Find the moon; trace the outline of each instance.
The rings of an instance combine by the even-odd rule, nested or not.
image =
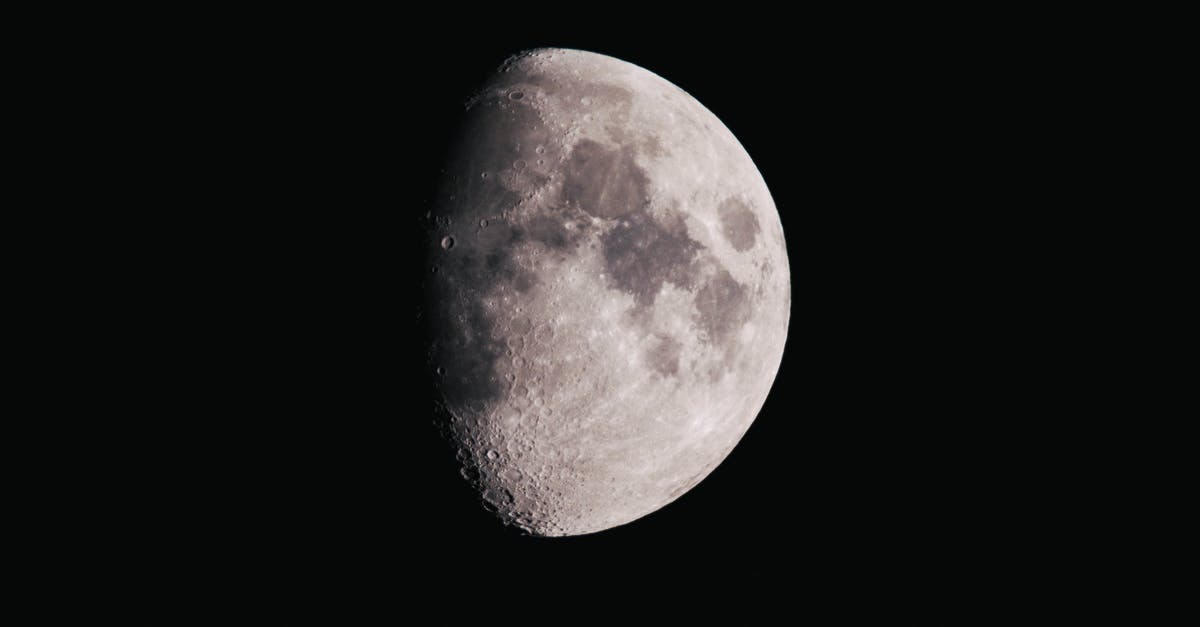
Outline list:
[[[437,388],[438,423],[456,449],[464,477],[478,488],[484,505],[506,523],[538,537],[594,533],[638,519],[677,499],[707,476],[736,446],[763,406],[779,368],[787,334],[791,298],[788,259],[780,220],[768,188],[748,154],[729,130],[692,96],[652,72],[612,57],[571,49],[536,49],[513,56],[490,76],[467,104],[460,137],[452,147],[438,196],[430,213],[426,310],[431,333],[427,357]]]

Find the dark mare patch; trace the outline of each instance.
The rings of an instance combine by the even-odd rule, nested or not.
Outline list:
[[[659,336],[659,342],[650,349],[646,355],[647,361],[653,370],[664,376],[676,375],[678,373],[679,359],[682,347],[680,342],[669,336]]]
[[[585,139],[580,141],[574,146],[566,166],[566,176],[562,190],[562,200],[579,208],[591,215],[602,218],[615,218],[642,210],[648,202],[649,182],[645,172],[635,163],[632,152],[615,149],[609,149],[597,142]]]
[[[645,212],[638,212],[625,217],[601,238],[606,268],[610,282],[619,289],[633,296],[639,306],[650,306],[665,282],[670,282],[686,289],[694,282],[693,260],[702,246],[687,236],[686,230],[668,228],[654,220]]]
[[[719,214],[722,225],[722,233],[736,251],[743,252],[752,248],[761,229],[753,209],[740,199],[736,198],[729,198],[719,206]]]

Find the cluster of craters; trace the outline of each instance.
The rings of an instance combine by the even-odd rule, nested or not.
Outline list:
[[[527,532],[549,535],[574,532],[569,519],[593,514],[571,505],[571,487],[587,481],[577,463],[588,454],[579,442],[562,436],[567,420],[544,385],[556,374],[553,358],[567,359],[586,348],[585,329],[566,334],[556,326],[552,310],[524,311],[532,294],[562,279],[544,268],[571,268],[585,258],[599,260],[603,275],[590,280],[629,300],[629,324],[642,324],[645,341],[638,359],[658,378],[681,377],[686,366],[680,361],[689,345],[705,344],[728,363],[711,365],[701,375],[716,382],[734,366],[740,329],[751,319],[758,290],[738,281],[713,250],[691,234],[687,220],[696,200],[655,194],[654,176],[638,160],[662,154],[665,142],[652,135],[631,137],[619,130],[595,138],[566,123],[573,116],[547,111],[545,93],[564,87],[536,74],[499,79],[470,102],[460,144],[453,152],[439,201],[429,223],[430,366],[441,394],[441,425],[456,445],[465,478],[477,486],[487,507]],[[736,193],[710,200],[704,211],[718,217],[716,232],[734,250],[742,254],[760,243],[761,228],[752,203]],[[691,298],[690,336],[651,327],[647,321],[667,286]],[[568,99],[585,107],[626,111],[631,95],[618,85],[595,84]],[[710,466],[686,482],[688,487],[709,471]],[[623,486],[611,487],[615,499]]]

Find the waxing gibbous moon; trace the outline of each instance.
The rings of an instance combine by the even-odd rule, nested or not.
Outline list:
[[[732,133],[693,97],[650,71],[608,56],[576,50],[539,48],[508,59],[467,104],[464,122],[430,216],[427,318],[430,324],[429,365],[435,376],[441,426],[456,448],[464,477],[479,489],[484,504],[505,522],[536,536],[560,536],[592,533],[633,521],[670,503],[706,477],[733,449],[763,406],[782,359],[790,310],[789,267],[780,219],[761,174]]]

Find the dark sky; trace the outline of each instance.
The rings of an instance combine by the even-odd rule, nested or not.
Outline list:
[[[930,338],[962,324],[962,311],[977,306],[963,284],[969,278],[950,256],[969,241],[946,241],[935,235],[971,208],[962,198],[964,178],[974,175],[953,157],[961,137],[951,126],[971,94],[960,64],[935,45],[882,32],[873,38],[856,29],[840,34],[809,25],[787,35],[651,36],[643,32],[508,31],[468,38],[418,54],[412,64],[424,66],[419,80],[400,80],[402,98],[414,100],[418,115],[405,114],[406,151],[433,180],[440,163],[423,158],[444,148],[465,99],[479,80],[509,54],[532,47],[561,46],[600,52],[640,65],[679,85],[716,114],[735,134],[761,170],[778,207],[790,253],[793,306],[787,349],[774,389],[753,427],[729,457],[701,484],[661,511],[627,525],[590,536],[551,540],[519,537],[480,512],[437,445],[423,442],[422,500],[404,503],[422,538],[468,560],[478,552],[505,560],[595,558],[662,552],[721,563],[755,559],[793,563],[811,558],[844,568],[843,560],[891,561],[916,557],[922,537],[953,533],[978,512],[954,506],[979,488],[955,471],[981,445],[970,422],[995,409],[992,399],[970,398],[971,375],[955,367],[971,343]],[[973,436],[944,448],[948,431]]]
[[[869,577],[897,580],[931,564],[949,573],[1017,547],[1027,510],[1008,507],[1028,478],[1010,443],[1041,442],[1036,407],[1020,395],[1051,380],[1012,365],[1022,326],[1038,313],[1005,295],[1027,287],[1004,273],[1023,264],[1009,234],[1039,230],[1028,192],[1014,191],[1029,156],[1013,157],[1029,102],[1013,95],[1010,42],[973,21],[945,30],[919,15],[755,16],[641,27],[637,18],[591,23],[586,16],[517,29],[480,13],[468,28],[460,19],[416,13],[399,20],[263,21],[245,50],[229,50],[215,71],[207,58],[227,44],[214,38],[196,59],[213,88],[192,90],[196,111],[186,124],[222,144],[212,180],[234,178],[246,188],[214,187],[194,221],[218,230],[203,263],[221,265],[225,279],[212,282],[229,300],[204,320],[237,327],[238,349],[223,360],[221,386],[247,398],[213,395],[199,428],[216,441],[202,468],[222,484],[200,480],[194,493],[214,504],[199,511],[197,552],[222,551],[275,572],[340,573],[368,589],[401,585],[401,579],[471,591],[505,580],[552,580],[579,572],[624,573],[616,581],[695,578],[757,580],[782,572],[811,593]],[[680,86],[717,115],[747,149],[774,196],[788,245],[792,285],[791,322],[784,360],[766,406],[740,444],[708,478],[665,509],[625,526],[575,539],[529,539],[502,527],[480,509],[430,422],[419,329],[423,244],[420,224],[464,101],[479,81],[511,53],[540,46],[580,48],[630,61]]]

